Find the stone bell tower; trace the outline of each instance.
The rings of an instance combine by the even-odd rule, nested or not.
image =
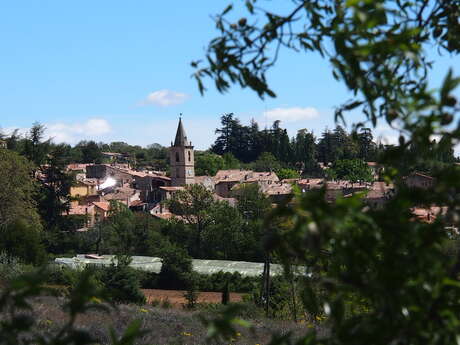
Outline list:
[[[184,130],[181,118],[180,118],[174,143],[171,143],[170,154],[171,180],[171,186],[183,186],[194,183],[195,172],[194,171],[194,154],[193,147],[188,140]]]

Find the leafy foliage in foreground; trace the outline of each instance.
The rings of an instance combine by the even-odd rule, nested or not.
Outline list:
[[[429,81],[431,62],[425,50],[434,49],[456,55],[460,52],[460,1],[360,0],[339,1],[329,0],[291,0],[283,12],[277,13],[269,4],[254,0],[243,3],[248,17],[234,17],[233,3],[215,18],[218,36],[209,43],[205,63],[192,62],[200,91],[204,92],[203,78],[211,78],[220,92],[225,92],[234,84],[250,88],[261,97],[276,96],[267,79],[268,73],[275,64],[282,49],[318,53],[330,62],[334,78],[344,84],[353,96],[336,110],[336,120],[344,121],[348,111],[362,111],[366,117],[354,124],[357,129],[383,121],[400,133],[399,145],[388,150],[379,158],[385,169],[383,177],[388,183],[394,183],[397,191],[395,196],[382,210],[372,210],[363,205],[358,195],[329,204],[324,201],[324,191],[297,195],[291,203],[279,208],[267,222],[267,226],[280,219],[291,225],[279,229],[266,244],[267,250],[276,253],[287,265],[297,261],[307,267],[307,277],[312,280],[301,286],[304,301],[311,313],[325,318],[330,332],[320,337],[314,332],[307,332],[303,340],[296,342],[288,335],[273,338],[272,344],[449,344],[457,342],[460,334],[460,257],[454,257],[442,250],[450,236],[447,226],[459,227],[460,170],[445,159],[443,154],[451,151],[460,138],[460,124],[454,123],[460,109],[454,91],[460,83],[460,79],[448,72],[438,90],[431,91]],[[420,167],[427,167],[437,180],[434,188],[428,191],[410,190],[404,187],[403,175]],[[410,208],[415,206],[424,207],[439,206],[447,210],[445,216],[429,223],[420,223],[411,217]],[[232,310],[228,311],[225,326],[220,325],[221,334],[228,339],[228,330],[232,329]],[[359,307],[350,313],[350,305]],[[319,284],[320,289],[313,289],[313,283]]]

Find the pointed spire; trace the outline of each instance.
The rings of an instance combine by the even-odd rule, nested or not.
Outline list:
[[[174,146],[188,146],[190,145],[187,139],[187,137],[184,129],[182,123],[181,117],[180,117],[176,135],[174,143]]]

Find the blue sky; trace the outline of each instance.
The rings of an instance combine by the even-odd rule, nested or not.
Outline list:
[[[203,57],[206,43],[217,34],[210,16],[221,11],[228,1],[204,0],[191,2],[98,0],[94,1],[45,1],[5,0],[0,3],[0,41],[2,45],[0,57],[0,127],[7,131],[13,128],[29,128],[33,122],[38,121],[46,125],[48,135],[58,142],[63,141],[73,144],[84,138],[99,141],[125,141],[131,144],[147,145],[156,142],[166,145],[173,139],[179,113],[184,113],[184,122],[188,136],[199,150],[206,148],[214,141],[214,130],[219,124],[219,118],[222,113],[233,112],[246,124],[253,117],[263,126],[270,125],[274,118],[279,117],[292,136],[299,128],[307,128],[319,135],[326,126],[333,127],[333,109],[349,97],[343,86],[333,80],[328,63],[315,55],[299,55],[283,51],[279,63],[269,75],[269,81],[279,97],[262,101],[251,91],[233,87],[229,93],[221,95],[210,86],[204,97],[199,95],[189,62]],[[460,74],[460,58],[437,57],[432,80],[434,86],[438,86],[449,66]],[[381,127],[377,132],[392,141],[394,137]]]

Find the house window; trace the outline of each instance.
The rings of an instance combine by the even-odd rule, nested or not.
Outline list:
[[[179,170],[177,167],[176,172],[176,177],[179,177],[180,173],[179,174]]]
[[[175,154],[176,162],[179,162],[180,161],[179,154],[177,151]]]
[[[191,159],[191,153],[192,152],[188,151],[188,160],[190,163]]]

